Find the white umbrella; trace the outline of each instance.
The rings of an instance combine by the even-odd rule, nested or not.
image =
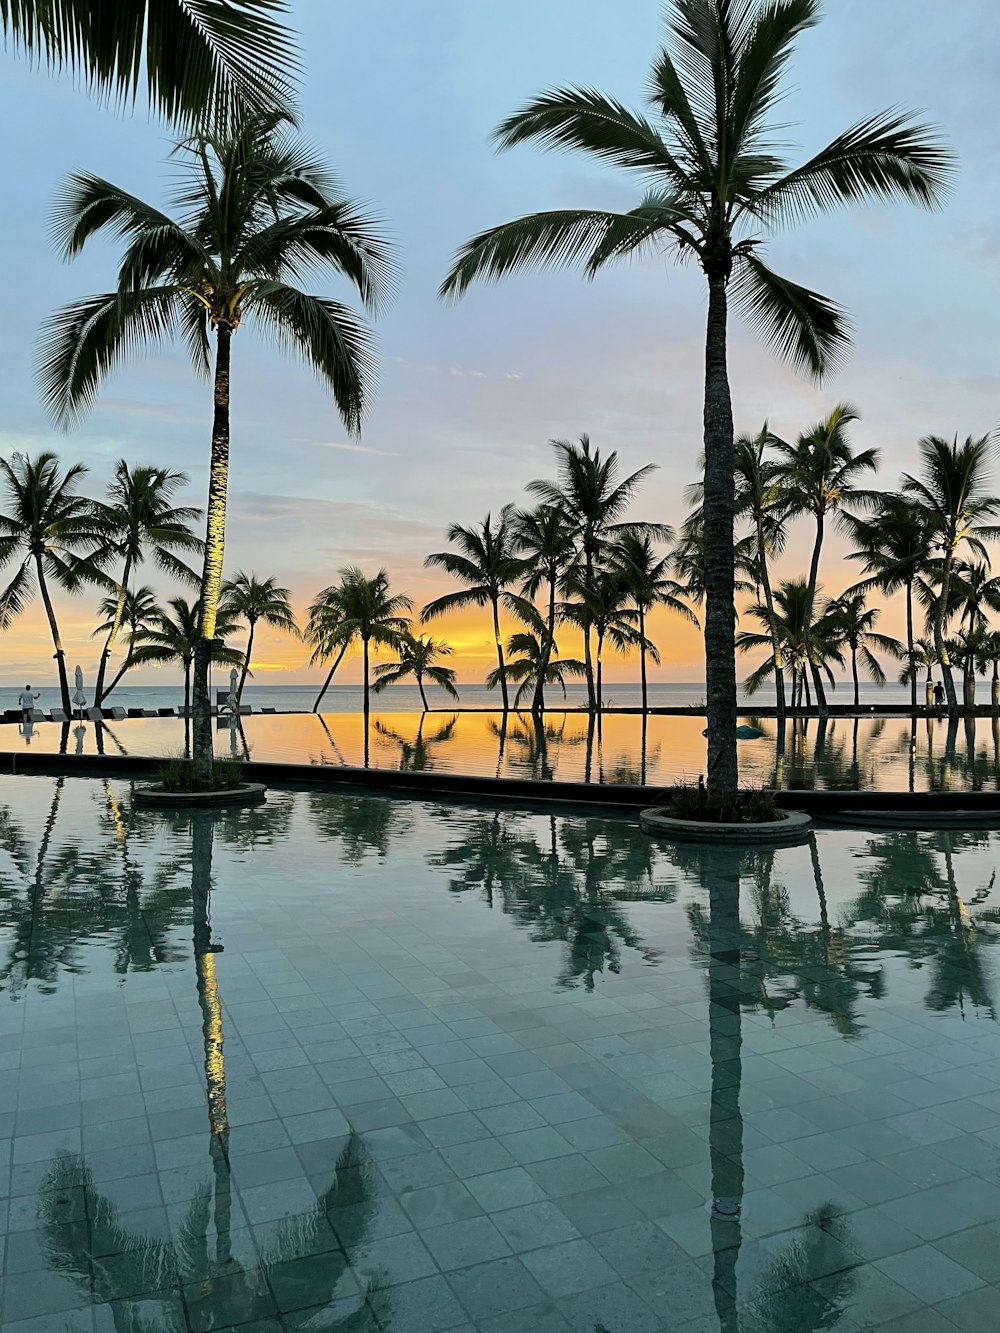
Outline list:
[[[231,721],[235,720],[238,714],[237,681],[238,673],[235,666],[231,669],[230,676],[230,685],[227,703]]]
[[[73,695],[73,703],[81,712],[86,705],[86,698],[83,688],[84,684],[82,667],[78,664],[75,669],[75,691]]]

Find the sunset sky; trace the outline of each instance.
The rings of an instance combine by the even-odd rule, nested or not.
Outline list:
[[[637,107],[662,30],[658,0],[511,0],[503,6],[448,0],[349,5],[341,0],[295,0],[307,71],[302,100],[303,132],[320,147],[350,193],[385,217],[403,256],[398,295],[380,322],[381,381],[360,441],[349,440],[313,374],[242,329],[234,342],[233,436],[227,568],[275,576],[292,589],[297,611],[349,561],[373,572],[381,565],[418,606],[450,586],[446,576],[422,568],[423,556],[442,547],[448,522],[472,523],[508,501],[523,501],[523,483],[551,472],[550,438],[589,435],[604,451],[618,450],[624,469],[659,464],[636,506],[636,516],[678,524],[700,450],[704,280],[665,261],[609,270],[589,286],[575,274],[525,274],[445,307],[434,294],[456,246],[476,231],[524,212],[557,206],[632,206],[636,184],[581,158],[522,148],[497,157],[488,140],[495,124],[538,90],[565,83],[586,83]],[[782,366],[736,320],[730,345],[736,427],[794,436],[845,398],[862,410],[853,442],[883,449],[882,486],[915,465],[915,442],[923,434],[983,434],[1000,418],[996,306],[1000,252],[1000,179],[996,133],[1000,31],[991,0],[954,0],[946,7],[900,0],[829,0],[825,22],[801,41],[780,115],[797,150],[809,153],[872,110],[905,104],[941,124],[961,158],[961,175],[946,209],[935,215],[900,206],[835,215],[776,238],[768,253],[778,271],[841,300],[853,316],[856,347],[842,369],[819,389]],[[116,459],[167,464],[191,475],[189,502],[202,504],[207,481],[211,396],[178,349],[160,349],[111,378],[95,411],[68,436],[54,430],[43,413],[33,379],[34,340],[41,320],[58,305],[113,284],[116,250],[101,243],[68,267],[47,240],[52,200],[69,170],[86,168],[158,203],[170,184],[169,132],[140,108],[128,116],[98,106],[71,84],[2,52],[0,160],[5,168],[5,288],[0,330],[0,450],[52,449],[91,468],[89,490],[99,493]],[[0,684],[52,681],[51,645],[37,604],[0,639]],[[455,645],[459,680],[481,681],[493,654],[487,617],[479,612],[438,621],[434,629]],[[652,626],[665,660],[653,679],[695,681],[704,674],[698,634],[664,616]],[[257,683],[295,683],[314,678],[304,646],[279,636],[258,636]],[[94,596],[59,603],[69,660],[96,663]],[[836,594],[856,576],[835,536],[824,559],[823,588]],[[779,573],[800,573],[812,534],[804,520],[795,527]],[[894,607],[879,628],[901,633],[901,616]],[[612,662],[610,679],[625,679],[633,668]],[[153,671],[135,683],[167,683]]]

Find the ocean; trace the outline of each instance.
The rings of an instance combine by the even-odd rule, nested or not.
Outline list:
[[[242,700],[256,712],[267,706],[281,712],[311,712],[320,686],[316,685],[246,685]],[[106,706],[153,709],[183,706],[183,684],[170,685],[142,686],[120,685],[107,700]],[[425,687],[431,708],[450,712],[456,708],[496,710],[500,703],[499,692],[478,684],[459,685],[460,700],[458,704],[434,686]],[[648,690],[650,706],[675,708],[705,706],[705,686],[703,682],[651,683]],[[371,698],[373,710],[401,713],[421,711],[422,705],[415,685],[396,685]],[[323,713],[354,713],[362,710],[363,696],[361,684],[333,684],[323,699]],[[861,684],[861,704],[904,705],[909,702],[909,688],[890,683],[881,689],[869,683]],[[632,708],[642,705],[639,682],[619,682],[604,685],[605,707]],[[545,691],[549,708],[579,709],[586,705],[586,687],[580,682],[568,686],[565,704],[557,687]],[[38,706],[46,710],[60,706],[58,685],[54,682],[44,686],[33,683],[33,689],[40,691]],[[23,682],[0,687],[0,708],[15,708]],[[764,689],[748,699],[740,693],[740,702],[748,706],[774,706],[774,690]],[[852,703],[851,685],[844,683],[829,695],[831,703]],[[989,703],[989,682],[979,685],[980,702]],[[212,697],[229,682],[216,676],[212,683]],[[84,694],[92,702],[92,682],[85,681]],[[923,702],[922,684],[918,698]]]

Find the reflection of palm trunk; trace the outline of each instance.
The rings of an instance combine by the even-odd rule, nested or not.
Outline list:
[[[909,755],[909,790],[911,793],[915,791],[915,768],[917,741],[917,720],[915,712],[911,724]]]
[[[710,1146],[712,1205],[710,1223],[714,1254],[713,1292],[720,1333],[739,1333],[736,1293],[736,1274],[742,1237],[740,1223],[744,1186],[743,1147],[743,1124],[740,1110],[742,1033],[739,988],[741,957],[739,942],[739,873],[732,853],[723,851],[714,867],[715,856],[709,851],[708,866],[714,871],[707,877],[710,901],[708,975],[711,1073]]]
[[[502,718],[499,733],[498,755],[497,759],[496,774],[497,779],[501,776],[506,741],[508,722],[508,715],[505,709]]]
[[[544,722],[541,716],[536,713],[533,717],[533,722],[535,733],[535,743],[541,766],[541,775],[543,781],[551,780],[552,771],[548,764],[547,745]]]
[[[214,825],[212,816],[198,813],[192,817],[192,904],[194,950],[199,1004],[201,1011],[210,1134],[209,1148],[214,1178],[214,1216],[216,1231],[216,1259],[219,1264],[226,1264],[231,1256],[231,1188],[229,1154],[229,1132],[223,1047],[224,1039],[221,1001],[215,967],[215,953],[220,950],[211,943],[210,906],[211,878]]]
[[[641,733],[640,756],[640,781],[641,785],[645,786],[647,777],[647,733],[648,715],[644,706],[642,718]]]
[[[594,744],[595,720],[595,714],[591,711],[588,715],[587,731],[585,755],[585,775],[584,780],[586,784],[590,784],[592,779],[592,768]]]

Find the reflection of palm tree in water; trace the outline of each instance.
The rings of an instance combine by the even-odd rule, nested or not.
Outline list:
[[[407,833],[411,829],[412,811],[404,802],[385,797],[348,794],[312,790],[307,795],[308,809],[316,834],[323,840],[340,842],[340,857],[347,866],[359,866],[369,852],[373,852],[384,861],[394,839]]]
[[[97,1189],[85,1157],[69,1153],[58,1155],[40,1193],[40,1209],[51,1267],[75,1279],[93,1302],[110,1310],[117,1333],[185,1333],[189,1323],[179,1306],[165,1303],[164,1296],[180,1286],[189,1294],[197,1282],[207,1297],[213,1296],[213,1280],[226,1280],[226,1322],[243,1323],[273,1309],[268,1277],[276,1264],[322,1253],[331,1234],[326,1215],[352,1218],[337,1230],[344,1251],[329,1248],[322,1268],[326,1290],[316,1294],[315,1304],[329,1311],[331,1318],[322,1325],[333,1333],[359,1333],[373,1322],[368,1301],[378,1287],[374,1279],[363,1280],[361,1292],[347,1275],[352,1251],[364,1241],[375,1211],[376,1176],[360,1135],[351,1131],[334,1165],[332,1183],[309,1210],[281,1222],[270,1250],[258,1254],[255,1262],[245,1263],[233,1257],[231,1232],[232,1192],[221,1000],[214,959],[222,947],[212,943],[210,909],[214,816],[200,812],[192,816],[191,898],[195,968],[203,1034],[212,1183],[196,1187],[187,1213],[172,1242],[160,1240],[124,1228],[114,1205]],[[88,1226],[67,1228],[59,1207],[64,1190],[82,1186]],[[188,1314],[198,1323],[197,1301],[187,1294]],[[330,1307],[340,1297],[350,1308],[336,1315]]]
[[[435,762],[431,747],[450,741],[454,733],[458,715],[453,715],[430,735],[425,736],[423,730],[427,713],[420,713],[416,734],[411,741],[376,718],[375,725],[376,735],[399,748],[399,771],[417,772],[430,770]]]
[[[492,717],[488,719],[488,727],[503,745],[509,742],[517,751],[517,758],[511,761],[520,771],[526,769],[532,779],[551,780],[554,775],[554,767],[550,759],[550,746],[557,750],[563,747],[583,744],[587,738],[583,732],[566,736],[567,714],[562,713],[558,724],[553,720],[557,715],[551,712],[543,715],[533,714],[529,716],[513,715],[501,725]],[[502,751],[498,761],[498,777]],[[519,770],[514,776],[522,776]]]

